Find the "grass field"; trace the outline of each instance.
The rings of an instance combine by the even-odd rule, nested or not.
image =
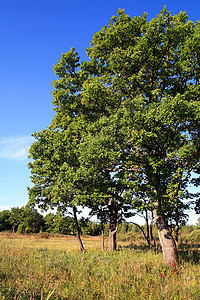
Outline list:
[[[11,299],[41,299],[45,300],[52,299],[103,299],[107,300],[112,299],[185,299],[200,299],[200,268],[198,260],[198,250],[194,250],[191,246],[183,249],[181,253],[180,266],[176,267],[163,265],[162,260],[162,254],[146,248],[143,244],[139,243],[123,242],[118,242],[118,251],[111,253],[101,251],[101,237],[87,237],[83,238],[84,245],[87,250],[86,254],[80,253],[77,241],[75,237],[52,237],[45,239],[34,236],[27,237],[15,235],[5,235],[1,234],[0,239],[0,299],[10,300]]]

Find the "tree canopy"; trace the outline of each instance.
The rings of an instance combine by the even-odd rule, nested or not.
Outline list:
[[[110,212],[114,226],[111,231],[115,230],[120,211],[128,212],[131,207],[147,208],[154,211],[165,262],[177,262],[176,247],[170,234],[167,222],[170,214],[177,212],[180,207],[184,210],[185,200],[193,197],[188,188],[195,170],[199,169],[200,130],[200,88],[199,84],[200,72],[200,22],[195,23],[189,20],[185,11],[173,16],[165,7],[156,17],[148,21],[147,14],[131,18],[122,10],[118,10],[117,16],[112,17],[108,25],[95,34],[87,50],[88,60],[81,62],[79,55],[73,48],[62,56],[54,70],[59,79],[54,81],[53,102],[56,114],[49,128],[35,135],[36,141],[29,150],[33,161],[30,165],[34,187],[30,189],[30,198],[33,203],[45,206],[80,205],[97,208],[106,205]]]

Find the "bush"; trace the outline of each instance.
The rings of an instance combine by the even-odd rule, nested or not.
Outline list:
[[[47,232],[43,232],[39,233],[36,235],[38,237],[36,238],[47,239],[50,237],[50,234]]]

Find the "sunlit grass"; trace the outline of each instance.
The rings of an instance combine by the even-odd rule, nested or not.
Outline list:
[[[152,250],[146,249],[143,247],[135,247],[127,242],[118,242],[119,250],[113,253],[102,252],[101,247],[101,238],[83,238],[84,245],[88,252],[84,254],[79,251],[78,244],[75,237],[66,237],[58,238],[40,239],[33,237],[20,238],[16,237],[11,238],[2,236],[0,242],[0,299],[77,299],[192,299],[200,299],[200,270],[199,265],[191,261],[182,261],[179,267],[167,266],[163,265],[161,253],[156,253]]]

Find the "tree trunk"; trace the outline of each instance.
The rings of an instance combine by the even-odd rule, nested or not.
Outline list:
[[[134,222],[128,222],[138,227],[141,231],[143,235],[147,242],[148,246],[150,246],[150,240],[146,234],[145,233],[142,227],[138,224]]]
[[[175,219],[176,223],[175,232],[175,239],[177,244],[178,244],[179,232],[179,216],[178,203],[176,206],[176,215]]]
[[[13,225],[12,232],[13,235],[15,232],[15,225]]]
[[[108,247],[108,251],[111,252],[115,251],[117,246],[116,239],[116,231],[111,231],[113,230],[109,229],[109,236]]]
[[[177,244],[178,244],[179,238],[179,226],[178,224],[175,228],[175,239]]]
[[[65,225],[64,223],[61,230],[61,234],[63,234],[64,229]]]
[[[108,247],[108,251],[111,252],[116,250],[117,246],[116,240],[117,222],[117,212],[118,212],[117,208],[117,204],[113,201],[112,203],[112,200],[109,206],[110,214],[110,221],[109,234]]]
[[[102,249],[104,252],[104,228],[103,224],[101,224],[101,228],[102,238]]]
[[[147,233],[146,237],[148,245],[150,245],[150,236],[149,223],[148,216],[148,212],[146,209],[145,214],[145,218],[147,229]]]
[[[152,244],[152,241],[155,248],[156,245],[155,240],[153,234],[153,212],[151,212],[151,216],[150,231],[150,241]]]
[[[80,249],[84,254],[86,251],[84,248],[82,241],[80,237],[80,232],[78,224],[77,216],[76,211],[76,207],[73,206],[74,219],[75,223],[76,231],[76,235],[79,243]]]
[[[164,216],[158,216],[156,210],[154,210],[154,214],[158,231],[159,239],[162,247],[163,255],[163,262],[169,264],[178,264],[178,254],[175,242],[172,236],[168,226],[167,222],[164,217]]]

